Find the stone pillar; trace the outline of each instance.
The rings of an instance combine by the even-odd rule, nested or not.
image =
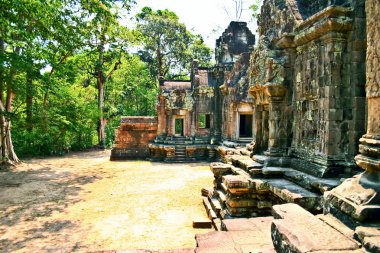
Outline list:
[[[174,135],[173,122],[172,123],[173,119],[172,113],[169,113],[169,115],[167,115],[167,120],[166,125],[167,123],[168,132],[167,136],[172,136]]]
[[[282,132],[280,127],[281,123],[280,121],[283,120],[281,116],[284,97],[286,93],[286,89],[283,85],[275,84],[265,84],[265,92],[269,97],[269,135],[268,148],[265,154],[269,156],[283,156],[285,151],[283,143],[284,141],[281,135],[281,131]]]
[[[380,2],[377,0],[366,1],[367,25],[367,42],[366,79],[366,90],[368,110],[367,132],[360,140],[359,150],[360,154],[355,157],[356,163],[366,171],[361,175],[359,183],[365,188],[374,190],[372,199],[367,203],[368,205],[373,204],[377,205],[379,215],[380,213],[380,110],[380,61],[379,63],[380,56],[380,33],[379,26],[380,18],[379,14],[380,10]]]
[[[380,115],[379,111],[380,105],[380,73],[379,64],[380,52],[378,49],[380,45],[380,31],[378,25],[380,21],[380,4],[379,0],[366,0],[367,26],[367,48],[366,69],[367,73],[366,86],[366,90],[368,109],[367,132],[360,140],[359,150],[360,154],[355,157],[357,164],[366,171],[361,174],[345,181],[341,185],[329,192],[325,193],[325,212],[332,212],[337,209],[357,221],[365,222],[372,221],[380,222]]]
[[[253,115],[254,119],[253,124],[253,139],[256,143],[256,145],[259,145],[260,141],[259,138],[262,136],[260,135],[261,129],[262,111],[262,106],[258,105],[254,105],[253,108]]]
[[[157,107],[158,121],[158,127],[157,134],[158,136],[167,134],[167,121],[165,109],[165,99],[163,96],[159,96],[158,100],[159,100]]]
[[[261,123],[261,143],[259,147],[260,150],[262,151],[267,150],[268,146],[269,138],[269,114],[268,105],[263,105],[262,115],[261,118],[262,118]]]

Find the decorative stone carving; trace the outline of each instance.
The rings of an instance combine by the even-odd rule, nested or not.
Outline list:
[[[368,123],[367,132],[360,140],[359,150],[360,154],[355,157],[357,164],[366,171],[365,172],[353,178],[347,180],[339,186],[326,194],[326,209],[333,207],[350,216],[355,220],[363,222],[374,221],[380,221],[380,125],[380,118],[379,114],[380,102],[380,97],[377,88],[380,82],[378,78],[380,75],[378,56],[380,41],[375,39],[380,39],[380,32],[378,25],[380,21],[379,10],[380,12],[380,4],[378,0],[366,0],[367,26],[367,58],[366,62],[367,70],[367,84],[366,82],[368,105]]]
[[[165,109],[167,110],[180,109],[192,110],[193,109],[194,101],[192,97],[192,91],[173,90],[169,92],[162,93],[162,95],[165,99]]]

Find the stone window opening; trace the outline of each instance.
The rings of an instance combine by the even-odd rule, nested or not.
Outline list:
[[[202,113],[198,115],[198,128],[203,129],[209,129],[211,126],[211,115],[209,114],[204,114]]]

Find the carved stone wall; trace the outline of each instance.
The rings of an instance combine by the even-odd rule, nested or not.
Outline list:
[[[271,156],[289,156],[293,158],[293,166],[319,176],[329,176],[341,173],[348,167],[355,167],[354,158],[360,136],[364,133],[365,101],[364,87],[365,79],[365,26],[364,1],[346,1],[266,0],[263,5],[260,21],[260,39],[257,47],[253,50],[248,71],[250,87],[249,92],[254,100],[255,122],[255,141],[260,150]]]
[[[248,115],[253,115],[252,100],[248,95],[249,85],[247,72],[249,64],[250,53],[243,53],[236,61],[231,71],[228,71],[225,76],[223,85],[219,87],[223,93],[221,105],[222,109],[222,136],[223,140],[230,140],[235,141],[239,139],[239,114]]]

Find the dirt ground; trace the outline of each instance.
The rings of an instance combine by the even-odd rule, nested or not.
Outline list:
[[[185,164],[174,164],[154,163],[143,161],[131,161],[113,162],[109,161],[110,151],[93,151],[91,152],[76,153],[60,158],[33,159],[25,161],[22,165],[7,171],[0,171],[0,252],[84,252],[102,250],[195,248],[194,233],[206,233],[210,230],[197,230],[192,228],[192,221],[197,218],[206,216],[200,194],[202,187],[211,187],[213,178],[207,163]]]

